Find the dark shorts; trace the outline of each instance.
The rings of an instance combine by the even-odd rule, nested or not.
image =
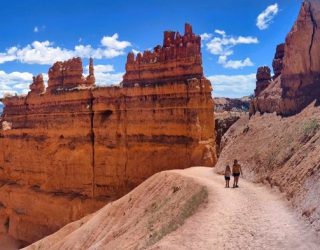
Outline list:
[[[235,177],[239,177],[240,175],[240,173],[233,173],[234,178]]]
[[[225,175],[225,180],[230,180],[230,177],[226,176]]]

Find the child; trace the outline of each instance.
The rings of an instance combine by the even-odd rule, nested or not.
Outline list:
[[[225,171],[225,178],[226,184],[225,188],[229,188],[229,184],[231,175],[231,170],[229,165],[227,165]]]

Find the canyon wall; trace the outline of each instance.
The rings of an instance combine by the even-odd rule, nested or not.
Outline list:
[[[297,21],[288,35],[285,44],[278,45],[273,62],[273,70],[275,75],[271,77],[271,70],[267,67],[259,67],[257,74],[257,85],[254,98],[250,107],[251,117],[241,117],[226,133],[222,139],[219,160],[215,167],[216,171],[223,173],[226,164],[232,164],[232,159],[237,159],[243,167],[244,177],[254,182],[265,183],[281,191],[300,215],[309,221],[316,231],[320,232],[320,200],[318,199],[320,192],[320,108],[318,104],[320,97],[320,0],[304,0]]]
[[[264,113],[270,113],[275,112],[282,115],[293,115],[299,112],[316,99],[317,106],[320,101],[320,61],[319,57],[320,49],[320,0],[304,0],[296,22],[287,36],[285,43],[278,46],[276,52],[273,62],[273,67],[274,75],[272,79],[261,79],[261,70],[264,68],[258,68],[256,95],[251,106],[251,115],[257,112]]]
[[[42,76],[35,77],[27,96],[6,97],[2,100],[5,106],[1,119],[0,146],[0,232],[4,232],[26,243],[31,243],[55,231],[68,223],[95,211],[107,203],[124,195],[153,174],[163,170],[185,168],[196,165],[213,166],[216,161],[213,115],[213,101],[211,95],[211,83],[204,77],[201,64],[200,37],[193,34],[191,26],[186,24],[184,36],[174,32],[166,32],[163,46],[157,46],[155,51],[137,55],[129,54],[124,79],[120,86],[110,87],[95,87],[93,63],[90,59],[89,75],[84,78],[81,59],[77,58],[64,62],[57,62],[49,70],[48,86],[45,90]],[[159,52],[161,57],[154,56]]]

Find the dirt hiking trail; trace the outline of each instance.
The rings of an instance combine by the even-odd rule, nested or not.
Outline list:
[[[224,180],[223,176],[215,174],[212,169],[200,167],[179,171],[175,171],[181,174],[193,178],[197,181],[208,187],[208,203],[195,214],[187,220],[183,226],[164,238],[150,249],[260,249],[310,249],[320,249],[320,240],[318,235],[303,221],[298,218],[294,211],[290,208],[281,195],[271,191],[266,186],[250,183],[240,178],[239,184],[240,188],[224,188]],[[233,180],[230,183],[232,186]]]
[[[223,176],[215,174],[213,168],[195,167],[184,170],[177,170],[161,172],[151,177],[128,194],[116,201],[108,204],[97,212],[67,225],[57,232],[33,244],[25,249],[32,250],[85,250],[89,249],[96,250],[115,250],[160,249],[179,250],[190,249],[203,250],[254,249],[283,250],[304,249],[313,250],[320,249],[320,238],[310,226],[298,216],[288,204],[282,195],[269,189],[265,186],[251,183],[246,181],[241,178],[239,184],[240,188],[224,188],[225,182]]]

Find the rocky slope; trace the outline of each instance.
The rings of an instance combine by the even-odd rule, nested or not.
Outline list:
[[[250,97],[234,98],[215,97],[214,100],[215,108],[215,112],[217,113],[226,112],[247,112],[249,111],[250,103]]]
[[[180,174],[172,172],[163,172],[153,176],[141,185],[127,195],[116,201],[106,206],[97,212],[73,223],[69,224],[54,234],[26,248],[27,249],[136,249],[145,249],[153,245],[167,235],[174,231],[185,222],[186,219],[196,212],[199,206],[207,200],[208,194],[206,187],[191,179]]]
[[[229,130],[224,137],[222,143],[222,151],[215,169],[219,172],[223,172],[226,164],[232,164],[233,159],[238,159],[243,166],[245,178],[255,182],[262,182],[272,186],[278,187],[292,203],[300,215],[307,218],[316,230],[320,231],[320,201],[319,197],[320,191],[320,109],[311,104],[311,105],[298,114],[287,118],[282,118],[274,114],[255,115],[250,118],[246,117],[240,118]]]
[[[64,62],[57,62],[49,70],[49,82],[46,90],[41,76],[34,77],[28,96],[8,97],[3,100],[5,107],[2,116],[2,128],[0,132],[0,232],[7,233],[17,239],[31,243],[57,230],[68,223],[95,211],[107,203],[118,198],[127,193],[153,174],[166,169],[179,169],[197,165],[213,166],[216,162],[214,136],[212,88],[210,83],[203,75],[201,62],[200,37],[194,34],[190,25],[186,25],[184,35],[166,32],[163,46],[157,46],[153,52],[147,52],[134,58],[132,54],[128,55],[127,72],[120,87],[94,87],[94,64],[90,60],[89,75],[84,78],[81,59],[77,58]]]
[[[257,87],[255,92],[256,96],[251,106],[251,114],[258,112],[275,112],[282,115],[292,115],[299,112],[313,101],[317,99],[317,106],[320,100],[320,62],[319,58],[320,48],[320,0],[305,0],[302,5],[299,15],[296,22],[287,36],[285,43],[278,46],[273,63],[273,67],[275,75],[271,79],[271,75],[264,74],[271,71],[266,67],[258,68],[257,79]]]

